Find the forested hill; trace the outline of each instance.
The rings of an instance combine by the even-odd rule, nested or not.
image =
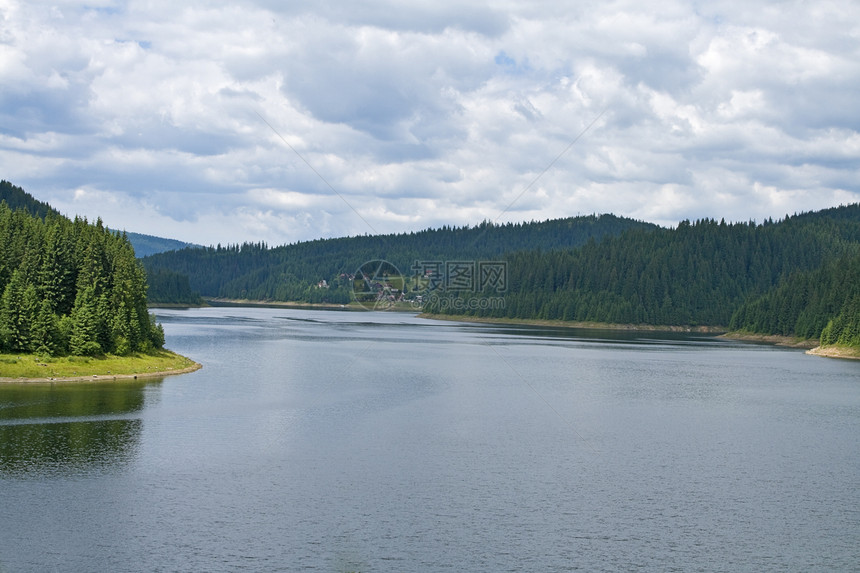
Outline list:
[[[57,211],[47,203],[39,201],[23,189],[14,185],[8,181],[0,180],[0,202],[5,202],[11,210],[22,209],[29,213],[42,219],[49,215],[60,215]]]
[[[174,239],[165,238],[151,235],[131,232],[125,232],[133,247],[137,257],[142,258],[150,255],[173,250],[177,250],[185,248],[192,248],[199,247],[199,245],[192,244]]]
[[[0,352],[33,353],[52,355],[77,355],[126,354],[160,348],[164,342],[164,332],[147,310],[147,288],[145,272],[136,257],[126,236],[106,230],[99,219],[94,225],[79,217],[72,221],[51,211],[42,219],[22,208],[12,211],[4,201],[0,201],[0,337]]]
[[[362,282],[373,285],[369,295],[407,301],[427,312],[501,318],[545,319],[666,326],[712,326],[754,333],[820,338],[822,343],[860,346],[860,204],[789,216],[777,221],[734,223],[713,220],[685,221],[670,229],[612,215],[588,216],[529,223],[434,229],[414,233],[318,240],[271,248],[262,243],[185,249],[148,256],[135,262],[129,237],[79,219],[71,221],[9,182],[1,181],[0,192],[0,348],[28,351],[39,340],[42,352],[124,352],[159,345],[164,338],[145,310],[145,267],[150,280],[150,301],[198,303],[198,295],[272,301],[350,303]],[[480,261],[503,265],[505,278],[482,291],[472,283],[439,280],[438,265],[466,268]],[[384,275],[369,281],[362,264],[385,260]]]
[[[831,260],[816,270],[794,273],[776,288],[759,297],[753,297],[739,308],[732,317],[730,328],[735,331],[763,334],[773,334],[803,338],[820,338],[823,345],[838,345],[860,347],[860,255],[855,252]]]
[[[365,261],[387,260],[407,275],[416,261],[488,260],[502,258],[505,254],[516,251],[569,249],[632,229],[639,229],[646,233],[656,229],[655,225],[611,215],[592,215],[541,222],[497,225],[487,222],[474,227],[448,227],[411,233],[318,240],[271,248],[261,243],[182,250],[154,255],[143,259],[147,271],[152,278],[165,271],[187,275],[192,289],[205,296],[262,300],[349,303],[351,299],[351,284],[341,279],[341,275],[352,275]],[[321,289],[317,286],[324,279],[330,288]]]
[[[633,231],[576,249],[539,253],[516,253],[508,256],[509,288],[500,305],[470,303],[471,293],[446,293],[424,309],[429,312],[492,317],[556,319],[613,323],[692,326],[699,325],[728,327],[736,310],[784,284],[772,297],[783,296],[795,291],[792,276],[805,276],[806,285],[816,282],[818,275],[797,275],[817,269],[839,258],[860,252],[860,206],[853,205],[793,216],[777,222],[727,224],[710,220],[684,221],[674,229],[659,229],[651,232]],[[762,302],[734,322],[737,328],[776,334],[771,322],[743,317],[764,314],[761,307],[783,304]],[[817,336],[844,301],[840,300],[813,321],[816,326],[800,333],[804,336]],[[780,332],[795,334],[796,314],[793,324]],[[809,297],[830,296],[806,289]],[[842,293],[832,293],[833,297],[841,299]]]

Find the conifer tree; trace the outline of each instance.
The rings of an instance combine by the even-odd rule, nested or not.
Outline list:
[[[31,326],[34,318],[36,298],[35,289],[24,282],[24,272],[16,270],[4,290],[0,304],[0,338],[2,338],[2,345],[5,350],[13,352],[29,352],[31,343]]]
[[[52,211],[45,212],[44,219],[29,214],[22,209],[13,211],[0,200],[0,334],[0,351],[88,355],[117,352],[127,353],[163,347],[164,332],[156,325],[146,306],[146,275],[126,235],[112,233],[98,220],[93,226],[80,217],[72,221]]]
[[[62,353],[66,349],[66,345],[62,339],[57,315],[53,311],[51,301],[46,298],[42,300],[39,310],[33,323],[32,330],[31,348],[33,352],[48,355],[57,355]]]
[[[100,329],[98,311],[98,298],[95,292],[95,286],[91,285],[83,288],[78,295],[71,315],[72,323],[72,330],[69,345],[70,350],[73,355],[86,356],[94,356],[102,353],[103,349],[98,341]]]

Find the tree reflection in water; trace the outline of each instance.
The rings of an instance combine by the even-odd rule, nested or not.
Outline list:
[[[123,465],[132,459],[139,440],[142,422],[135,414],[144,407],[146,388],[160,383],[162,379],[151,379],[144,382],[42,384],[0,385],[0,475],[11,477],[81,474],[104,470]]]

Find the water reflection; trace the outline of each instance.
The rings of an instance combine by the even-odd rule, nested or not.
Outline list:
[[[143,409],[147,393],[145,389],[159,385],[162,379],[108,384],[76,384],[0,385],[0,476],[20,476],[88,473],[124,464],[131,459],[139,441],[142,423],[135,414]]]

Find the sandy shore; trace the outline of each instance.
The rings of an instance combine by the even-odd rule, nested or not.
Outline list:
[[[188,373],[201,369],[202,365],[198,363],[194,363],[193,365],[180,369],[151,372],[124,374],[112,374],[68,377],[13,378],[5,377],[0,377],[0,384],[56,383],[85,382],[102,382],[122,380],[130,380],[163,377]]]

